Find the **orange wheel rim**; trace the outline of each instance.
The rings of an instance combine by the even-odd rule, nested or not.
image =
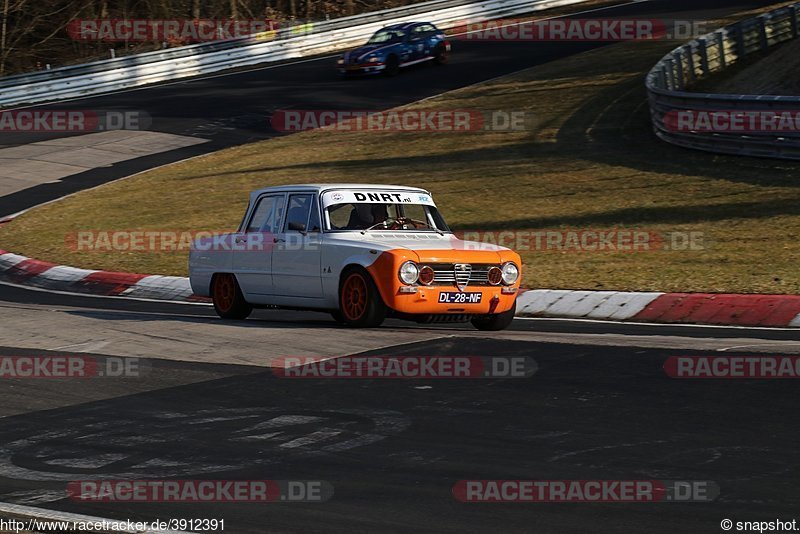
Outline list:
[[[342,311],[348,320],[357,320],[361,318],[366,311],[367,303],[367,285],[362,275],[358,274],[351,274],[345,281],[342,290]]]
[[[229,311],[233,305],[235,289],[234,286],[233,279],[229,274],[218,278],[215,283],[214,300],[222,311]]]

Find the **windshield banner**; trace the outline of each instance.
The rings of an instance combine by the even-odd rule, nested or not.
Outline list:
[[[431,196],[427,193],[423,191],[393,191],[369,190],[359,191],[350,190],[348,191],[331,191],[325,192],[322,196],[322,202],[324,207],[339,204],[379,203],[388,204],[418,204],[436,207]]]

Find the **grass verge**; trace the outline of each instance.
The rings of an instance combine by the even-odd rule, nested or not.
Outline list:
[[[217,230],[237,227],[251,190],[269,185],[311,182],[358,182],[415,185],[430,189],[451,225],[461,229],[528,231],[566,229],[630,229],[662,234],[700,232],[703,238],[701,250],[632,252],[521,251],[526,267],[525,283],[527,287],[680,291],[800,293],[800,166],[791,163],[719,156],[672,147],[657,140],[651,130],[643,80],[645,73],[676,43],[634,42],[605,47],[411,105],[415,109],[464,109],[526,111],[536,117],[525,132],[392,133],[312,131],[235,148],[112,183],[30,211],[0,229],[0,248],[53,262],[88,268],[186,275],[186,253],[108,253],[72,251],[64,237],[82,230]]]

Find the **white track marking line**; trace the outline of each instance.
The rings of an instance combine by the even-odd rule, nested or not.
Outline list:
[[[0,281],[0,285],[4,285],[21,289],[61,295],[80,297],[112,299],[134,301],[153,302],[175,304],[198,306],[211,306],[211,303],[197,302],[177,300],[172,300],[152,299],[137,297],[102,295],[54,290],[30,286],[16,284],[4,281]]]
[[[799,332],[797,328],[773,327],[742,326],[738,325],[708,325],[689,323],[661,323],[629,321],[618,321],[612,320],[558,317],[523,317],[517,316],[514,320],[541,321],[561,321],[582,322],[625,325],[631,326],[640,325],[644,326],[665,327],[703,328],[716,329],[760,330],[771,331]]]
[[[753,344],[734,346],[717,349],[714,351],[719,352],[725,352],[734,350],[739,351],[742,349],[754,348],[763,347],[771,347],[774,345],[771,343],[762,343],[760,344]],[[800,343],[793,343],[789,342],[789,345],[800,345]],[[782,346],[786,344],[785,342],[780,344]]]

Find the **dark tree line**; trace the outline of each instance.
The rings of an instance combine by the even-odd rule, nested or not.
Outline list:
[[[0,0],[0,75],[4,75],[72,64],[110,57],[112,48],[117,56],[157,49],[165,45],[157,42],[115,43],[71,39],[67,31],[70,22],[79,19],[204,19],[271,20],[284,25],[306,20],[322,20],[416,3],[421,0]]]

